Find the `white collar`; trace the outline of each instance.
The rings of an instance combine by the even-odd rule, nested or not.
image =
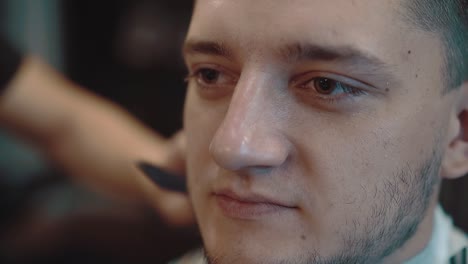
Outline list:
[[[443,210],[439,204],[435,210],[434,215],[433,232],[430,240],[426,248],[417,255],[404,264],[443,264],[448,262],[449,256],[450,235],[453,224],[451,219]]]

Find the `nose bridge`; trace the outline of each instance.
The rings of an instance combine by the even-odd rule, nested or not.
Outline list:
[[[272,79],[272,75],[265,72],[257,72],[251,75],[243,75],[239,81],[236,87],[227,112],[211,143],[210,148],[211,153],[216,162],[223,167],[230,170],[239,170],[246,167],[264,167],[277,166],[283,163],[286,158],[287,154],[282,142],[280,133],[278,133],[280,122],[275,118],[274,109],[276,101]]]
[[[265,98],[265,94],[264,90],[268,87],[267,81],[258,76],[256,76],[251,78],[247,77],[240,79],[233,95],[226,115],[223,121],[222,128],[220,129],[227,129],[233,133],[244,131],[241,133],[251,133],[255,126],[261,119],[261,115],[266,114],[266,112],[261,112],[258,110],[262,109],[266,110],[269,98]]]

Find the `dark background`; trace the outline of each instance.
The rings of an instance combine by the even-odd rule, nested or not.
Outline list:
[[[187,0],[157,1],[136,1],[122,0],[112,1],[112,5],[105,1],[69,1],[63,1],[65,29],[64,33],[66,72],[70,78],[95,92],[119,103],[147,124],[166,135],[170,135],[181,127],[182,109],[185,91],[184,77],[185,70],[180,52],[184,35],[189,22],[191,11],[191,1]],[[138,37],[138,33],[132,33],[132,30],[146,32],[149,37]]]

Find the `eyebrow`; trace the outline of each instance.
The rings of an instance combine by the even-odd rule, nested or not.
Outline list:
[[[287,62],[322,61],[323,62],[338,62],[344,66],[351,68],[356,72],[362,72],[362,70],[354,69],[355,67],[366,69],[364,72],[368,75],[380,76],[378,79],[394,85],[401,85],[401,82],[392,73],[391,68],[394,67],[375,56],[350,45],[337,46],[327,45],[321,45],[313,43],[292,43],[281,46],[274,51],[276,56]],[[200,54],[223,57],[230,60],[234,60],[234,52],[224,42],[208,41],[190,39],[185,42],[183,49],[183,55],[194,54]]]
[[[293,43],[282,47],[277,50],[277,55],[283,59],[290,62],[305,61],[340,62],[339,63],[350,70],[350,72],[363,73],[369,76],[377,77],[378,81],[385,82],[387,86],[401,86],[402,82],[394,75],[392,70],[395,66],[385,62],[376,56],[350,45],[336,46],[326,45],[328,46],[313,44],[305,44]]]
[[[277,55],[283,59],[289,61],[334,61],[347,62],[355,64],[364,64],[378,66],[384,66],[387,64],[376,57],[358,49],[352,46],[345,45],[343,46],[327,46],[315,44],[308,44],[292,43],[294,44],[289,44],[282,47],[277,50]]]
[[[292,61],[290,60],[299,61],[310,60],[331,61],[335,60],[368,62],[368,64],[381,65],[385,65],[385,63],[376,57],[359,50],[351,46],[327,46],[315,44],[307,44],[293,43],[280,47],[275,54],[285,60]],[[182,50],[184,54],[188,54],[197,53],[224,57],[229,58],[233,58],[233,54],[230,49],[223,42],[209,41],[205,41],[189,40],[185,42]]]
[[[230,49],[222,42],[209,41],[205,41],[188,40],[184,44],[182,51],[183,55],[190,54],[201,54],[217,56],[224,57],[229,59],[233,59],[234,55]]]

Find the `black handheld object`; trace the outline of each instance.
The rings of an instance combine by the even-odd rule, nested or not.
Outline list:
[[[5,39],[0,36],[0,92],[3,91],[14,76],[19,68],[21,64],[22,58],[21,54],[8,43]]]
[[[181,176],[173,174],[163,170],[158,167],[153,165],[146,162],[139,162],[137,165],[139,169],[155,183],[160,187],[172,191],[184,193],[187,193],[185,178]]]

